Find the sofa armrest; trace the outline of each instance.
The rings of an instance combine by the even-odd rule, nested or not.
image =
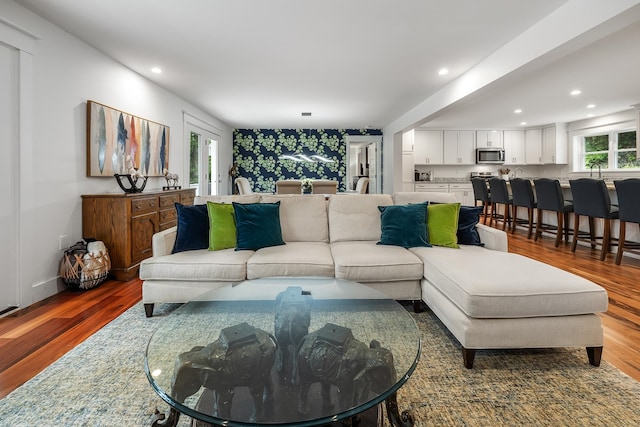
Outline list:
[[[477,224],[477,230],[480,236],[481,242],[485,244],[485,248],[504,252],[508,252],[508,241],[506,232],[487,226],[483,224]]]
[[[171,254],[176,239],[177,233],[177,226],[175,226],[154,234],[152,238],[152,253],[154,257],[159,256],[167,255]]]

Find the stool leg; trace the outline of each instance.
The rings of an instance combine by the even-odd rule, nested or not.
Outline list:
[[[568,242],[569,240],[569,216],[568,212],[564,212],[563,216],[564,224],[564,229],[565,241]]]
[[[563,215],[561,212],[557,212],[557,227],[555,243],[555,247],[559,247],[560,242],[562,238],[564,226],[563,221]]]
[[[527,208],[528,210],[528,217],[529,221],[528,226],[528,232],[527,239],[531,239],[533,232],[533,220],[534,212],[533,208]]]
[[[618,250],[616,257],[615,264],[620,265],[621,264],[626,236],[626,222],[621,220],[620,223],[619,239]]]
[[[591,244],[591,248],[594,249],[596,248],[596,243],[595,238],[596,240],[595,233],[595,221],[594,217],[588,217],[589,223],[589,231]]]
[[[509,223],[509,205],[507,204],[505,204],[505,209],[503,221],[503,225],[502,230],[505,231],[508,223]]]
[[[515,232],[517,220],[517,209],[518,207],[514,205],[513,210],[513,217],[514,215],[513,221],[511,227],[511,233],[513,234]]]
[[[571,249],[572,252],[575,252],[577,245],[578,236],[579,232],[579,215],[574,213],[574,228],[573,239]]]
[[[534,242],[535,240],[536,242],[541,234],[542,220],[542,211],[541,209],[537,209],[537,213],[536,230],[534,238]]]
[[[609,250],[611,241],[610,240],[610,232],[611,220],[605,217],[604,222],[604,227],[602,247],[600,258],[601,261],[604,261]]]

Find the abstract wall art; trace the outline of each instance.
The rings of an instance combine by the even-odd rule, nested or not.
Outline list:
[[[132,115],[90,100],[87,103],[87,176],[106,176],[111,177],[115,174],[127,174],[131,163],[145,176],[163,176],[163,170],[169,168],[169,139],[170,131],[169,127],[155,122]]]

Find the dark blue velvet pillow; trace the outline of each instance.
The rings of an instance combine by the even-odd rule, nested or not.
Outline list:
[[[285,244],[282,238],[279,209],[280,205],[280,201],[273,203],[262,203],[242,204],[233,202],[234,212],[236,227],[236,251],[241,250],[257,250],[265,247],[281,245]]]
[[[484,246],[475,225],[478,224],[483,208],[482,206],[477,207],[461,206],[460,208],[457,234],[458,244]]]
[[[179,203],[175,203],[177,214],[177,234],[172,253],[174,253],[191,250],[203,249],[207,249],[209,245],[209,219],[206,205],[201,205],[187,206]]]
[[[381,213],[381,221],[382,227],[381,240],[376,244],[401,246],[406,248],[413,247],[430,247],[427,228],[427,207],[428,203],[418,203],[420,204],[377,206]]]

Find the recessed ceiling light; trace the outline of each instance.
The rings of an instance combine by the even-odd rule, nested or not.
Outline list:
[[[581,90],[577,90],[577,89],[572,91],[569,93],[573,96],[576,96],[581,94],[582,93]]]
[[[518,109],[514,110],[514,113],[518,114],[522,113],[522,109]]]
[[[596,107],[596,105],[594,104],[590,104],[585,107],[591,109]]]
[[[311,117],[312,115],[312,113],[310,112],[302,112],[301,115],[303,117]]]
[[[449,72],[450,71],[446,68],[441,68],[438,72],[439,75],[444,76],[442,75],[447,75]]]
[[[161,74],[162,72],[162,70],[158,67],[153,67],[152,69],[151,67],[151,72],[155,74]]]
[[[519,124],[523,126],[528,124],[526,123],[528,122],[524,122],[524,121]]]
[[[588,114],[587,117],[590,118],[594,116],[594,114]]]

